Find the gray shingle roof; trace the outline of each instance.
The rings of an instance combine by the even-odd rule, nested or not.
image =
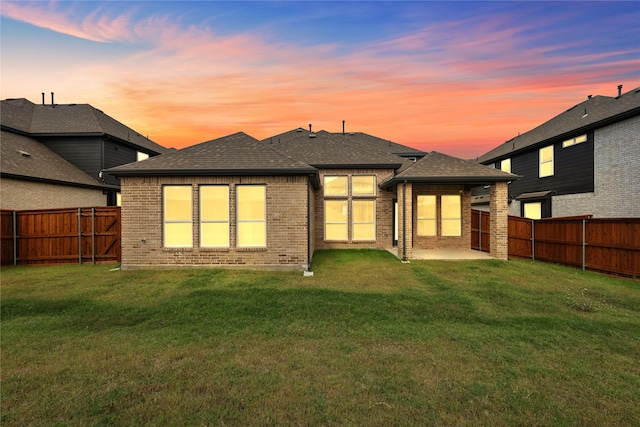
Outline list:
[[[334,134],[324,131],[320,131],[315,133],[303,132],[297,137],[289,137],[292,131],[285,134],[286,138],[266,138],[263,143],[282,153],[315,167],[321,168],[398,168],[402,163],[402,159],[395,155],[369,147],[340,134]]]
[[[145,137],[99,110],[88,104],[57,104],[53,107],[49,105],[37,105],[25,99],[10,99],[1,101],[2,126],[30,134],[35,137],[46,135],[94,134],[99,135],[106,134],[154,153],[163,153],[171,151]]]
[[[109,169],[107,172],[117,176],[168,175],[279,175],[314,174],[318,171],[309,165],[273,150],[270,145],[262,143],[256,139],[242,132],[231,135],[185,148],[141,161]]]
[[[0,145],[1,149],[0,168],[3,177],[7,177],[42,181],[95,188],[117,188],[112,186],[105,185],[95,180],[88,175],[65,160],[39,142],[29,137],[2,130],[0,134]]]
[[[371,135],[361,132],[345,133],[348,138],[357,142],[364,144],[368,147],[389,153],[404,157],[409,156],[423,156],[427,153],[416,149]],[[343,135],[340,133],[333,133],[336,135]]]
[[[619,120],[625,117],[640,114],[640,88],[637,88],[618,97],[595,96],[582,102],[535,128],[504,143],[479,157],[477,162],[486,163],[509,157],[519,151],[535,146],[563,140]]]
[[[385,182],[380,184],[382,188],[389,188],[396,184],[405,180],[409,182],[438,183],[454,183],[477,184],[515,180],[520,176],[478,164],[472,161],[464,160],[436,152],[431,152],[424,157]]]

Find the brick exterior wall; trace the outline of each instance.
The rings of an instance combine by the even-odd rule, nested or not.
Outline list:
[[[292,269],[305,269],[308,265],[307,201],[308,176],[293,176],[289,177],[125,177],[121,179],[122,203],[122,269],[192,266],[240,266],[248,269],[253,266]],[[266,186],[267,248],[236,248],[236,221],[235,186],[240,184],[261,184]],[[230,248],[199,248],[199,195],[198,186],[203,184],[222,184],[230,186],[230,206],[229,210]],[[163,248],[163,210],[162,185],[192,185],[193,248]]]
[[[382,191],[378,186],[382,181],[392,175],[393,169],[326,169],[319,172],[321,184],[325,175],[331,175],[348,176],[348,194],[347,198],[335,197],[329,197],[328,200],[348,200],[348,241],[327,241],[324,237],[324,202],[325,198],[323,189],[316,190],[314,194],[315,216],[315,228],[314,236],[316,249],[344,248],[372,248],[383,249],[392,247],[393,231],[393,214],[394,206],[393,201],[396,196],[395,191]],[[354,241],[352,237],[351,228],[352,217],[351,200],[370,200],[375,197],[359,196],[353,196],[351,189],[351,178],[355,175],[376,175],[376,183],[375,207],[376,213],[376,241]]]
[[[0,208],[10,210],[52,209],[61,208],[96,207],[107,205],[107,197],[102,190],[60,185],[45,183],[2,178],[0,189]]]
[[[405,203],[405,196],[407,201],[413,201],[413,187],[412,183],[402,183],[397,186],[398,214],[398,257],[402,259],[406,258],[410,260],[413,256],[413,203]],[[406,213],[406,222],[404,218]]]
[[[508,260],[508,214],[509,210],[508,201],[508,184],[505,182],[498,182],[492,184],[490,188],[490,253],[494,258]]]
[[[471,227],[471,195],[469,190],[465,191],[463,185],[435,185],[413,184],[412,198],[413,202],[413,206],[417,206],[417,195],[434,195],[438,196],[447,195],[461,195],[461,236],[441,236],[441,220],[440,199],[437,197],[437,207],[436,211],[437,217],[437,236],[418,236],[417,233],[413,233],[413,249],[470,249]],[[414,212],[412,218],[412,230],[417,230],[417,212]]]

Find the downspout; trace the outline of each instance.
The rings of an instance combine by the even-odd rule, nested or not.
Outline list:
[[[407,261],[406,250],[406,209],[406,190],[407,180],[404,180],[403,185],[403,257],[403,261]]]
[[[311,257],[311,239],[312,235],[311,220],[311,210],[310,206],[311,200],[311,176],[309,176],[307,186],[307,245],[307,271],[311,270],[310,269]]]

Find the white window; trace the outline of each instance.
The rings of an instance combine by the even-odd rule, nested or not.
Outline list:
[[[347,200],[325,200],[325,240],[344,241],[348,240],[347,220],[348,216],[347,209]]]
[[[509,158],[501,161],[501,170],[505,172],[511,173],[511,159]]]
[[[181,185],[183,186],[163,186],[163,193],[164,247],[192,247],[193,243],[192,220],[192,186]]]
[[[461,236],[461,197],[458,195],[443,195],[441,198],[441,236]]]
[[[376,236],[375,215],[376,217],[375,206],[375,201],[371,200],[354,200],[352,203],[352,215],[353,219],[352,224],[352,236],[353,240],[375,240]]]
[[[585,134],[574,138],[563,141],[562,146],[564,148],[581,143],[587,141],[587,135]]]
[[[352,196],[375,196],[375,176],[371,175],[372,176],[352,176]]]
[[[541,219],[541,211],[542,203],[540,202],[531,202],[529,203],[525,203],[524,206],[524,217],[531,219],[538,220],[536,219]]]
[[[266,247],[266,186],[262,185],[238,185],[236,188],[237,210],[237,241],[238,247]]]
[[[437,234],[436,211],[436,195],[417,195],[417,234],[420,236],[434,236]]]
[[[136,157],[136,161],[141,161],[149,158],[149,155],[146,153],[145,153],[138,151]]]
[[[347,176],[324,176],[324,196],[345,196],[346,198],[348,192],[347,187]]]
[[[200,247],[229,247],[229,187],[225,185],[204,185],[200,187]]]
[[[554,175],[554,158],[553,145],[539,149],[539,176],[540,178]]]

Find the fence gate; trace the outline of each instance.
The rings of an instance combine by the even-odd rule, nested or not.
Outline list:
[[[2,265],[41,265],[83,263],[116,263],[121,261],[121,216],[119,207],[96,207],[94,208],[83,208],[19,211],[2,211]]]

